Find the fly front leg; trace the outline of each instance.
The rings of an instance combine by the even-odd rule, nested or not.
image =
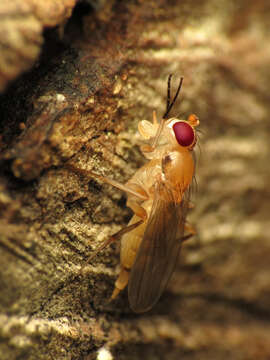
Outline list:
[[[145,221],[147,219],[147,215],[146,210],[139,204],[143,201],[147,201],[149,197],[147,193],[140,185],[133,183],[123,184],[99,175],[94,174],[98,179],[107,183],[127,193],[128,197],[127,206],[131,208],[135,215],[137,215],[137,216]]]
[[[94,178],[101,181],[102,182],[109,184],[125,192],[129,195],[131,195],[138,199],[142,201],[148,200],[148,196],[146,192],[141,186],[134,184],[130,186],[125,184],[123,184],[114,180],[95,173],[89,170],[81,169],[74,166],[70,164],[66,165],[66,167],[74,172],[79,174],[87,178]]]
[[[133,210],[134,214],[138,216],[139,220],[136,222],[129,225],[113,235],[100,246],[89,259],[90,262],[97,254],[111,243],[115,241],[120,239],[123,235],[134,229],[145,221],[147,217],[147,214],[145,210],[139,203],[148,200],[148,195],[144,189],[141,186],[134,183],[126,184],[122,184],[118,182],[88,170],[80,169],[68,163],[67,167],[74,172],[89,178],[89,177],[94,178],[111,185],[127,193],[131,199],[128,200],[127,205]]]
[[[143,188],[143,187],[135,183],[133,183],[123,184],[116,181],[89,171],[84,170],[80,170],[80,174],[81,173],[85,175],[91,176],[101,181],[111,185],[127,193],[128,197],[127,206],[131,208],[133,211],[135,215],[144,220],[146,220],[147,216],[145,209],[139,204],[143,201],[147,201],[149,197],[147,193]]]
[[[139,121],[138,128],[140,134],[143,138],[148,140],[151,139],[151,143],[149,144],[142,145],[140,148],[143,153],[150,153],[154,151],[156,147],[161,133],[164,125],[165,120],[163,119],[162,118],[161,123],[158,123],[157,117],[155,111],[153,111],[153,118],[152,123],[146,120]]]
[[[151,122],[147,120],[143,120],[139,122],[138,126],[138,130],[140,134],[143,138],[147,140],[151,138],[154,138],[156,134],[159,127],[159,125],[155,111],[153,111],[153,119],[151,124]]]

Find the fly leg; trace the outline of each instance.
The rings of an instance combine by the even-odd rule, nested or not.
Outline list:
[[[143,224],[147,217],[147,214],[144,208],[139,205],[135,200],[128,202],[128,206],[133,210],[136,216],[135,218],[140,219],[140,220],[131,223],[116,233],[114,234],[99,247],[90,258],[88,262],[89,262],[102,250],[110,244],[115,241],[121,240],[122,236],[132,231],[138,227]],[[111,296],[110,301],[116,298],[121,291],[125,288],[128,283],[129,277],[130,269],[126,268],[122,263],[121,265],[121,269],[119,274],[115,282],[113,292]]]
[[[88,262],[92,262],[91,261],[96,255],[110,244],[115,241],[120,240],[123,235],[133,230],[137,227],[142,224],[144,220],[141,219],[135,223],[132,224],[125,227],[116,233],[110,236],[110,238],[105,241],[94,253],[89,259]]]
[[[185,233],[186,232],[188,233],[182,237],[181,240],[182,242],[186,241],[196,234],[196,230],[190,225],[189,224],[185,224],[184,229]]]
[[[120,239],[125,234],[133,230],[139,226],[145,221],[141,219],[141,220],[135,222],[125,227],[119,231],[114,234],[97,249],[88,260],[88,263],[102,250],[106,247],[111,243]],[[124,268],[125,267],[121,266],[121,270],[115,282],[114,290],[111,296],[111,300],[115,299],[120,292],[121,291],[125,288],[128,282],[129,276],[129,270]],[[81,273],[82,273],[85,266],[81,269]]]
[[[123,229],[124,232],[119,236],[121,236],[132,230],[136,227],[136,228],[140,225],[142,225],[146,221],[147,217],[147,212],[134,198],[132,200],[128,198],[127,206],[131,208],[136,216],[134,216],[130,223],[127,227]],[[127,286],[129,278],[130,270],[130,268],[123,260],[121,255],[121,268],[117,278],[114,285],[114,289],[112,294],[110,300],[114,300],[123,289]],[[142,220],[136,221],[139,217]]]
[[[86,175],[93,177],[101,181],[111,185],[127,193],[129,196],[127,203],[127,206],[131,208],[135,215],[144,220],[146,220],[147,216],[147,214],[145,210],[140,204],[140,202],[148,200],[148,195],[144,189],[141,186],[134,183],[124,184],[120,183],[116,181],[89,171],[84,170],[80,170],[80,172],[82,172]]]
[[[135,220],[138,216],[141,220],[134,222],[133,223],[134,216],[130,224],[128,227],[123,229],[124,230],[124,234],[122,232],[121,236],[134,229],[136,225],[136,229],[139,225],[141,225],[145,222],[147,218],[147,214],[145,209],[133,198],[132,200],[128,198],[127,206],[131,208],[136,216],[135,215]],[[110,300],[114,300],[123,289],[127,286],[129,278],[130,270],[130,268],[124,266],[123,260],[122,258],[121,264],[121,268],[117,278],[114,285],[114,289],[112,294]]]
[[[114,285],[114,289],[110,299],[110,301],[114,300],[119,294],[127,285],[128,284],[129,276],[130,271],[127,269],[123,267],[122,266],[119,274],[116,280]]]
[[[114,234],[99,247],[90,258],[88,261],[89,263],[97,254],[111,243],[115,241],[120,240],[122,236],[133,230],[141,225],[146,221],[147,217],[147,213],[145,209],[141,206],[141,203],[149,199],[148,195],[144,189],[140,186],[134,183],[122,184],[106,177],[96,174],[91,171],[76,168],[72,165],[68,165],[69,169],[86,177],[90,177],[94,178],[111,185],[125,192],[129,195],[127,203],[127,206],[131,208],[136,216],[136,220],[132,222],[127,226]],[[121,269],[118,277],[115,283],[115,287],[112,295],[110,300],[115,299],[119,292],[125,288],[128,282],[129,274],[129,269],[125,268],[121,263]]]
[[[127,206],[133,210],[134,214],[144,221],[146,220],[147,214],[144,208],[140,204],[140,203],[149,199],[148,195],[144,189],[141,186],[134,183],[124,184],[121,183],[88,170],[80,169],[70,164],[66,166],[71,170],[87,178],[94,178],[111,185],[127,193],[129,196],[127,203]],[[134,223],[129,231],[124,227],[123,232],[119,231],[119,235],[117,235],[117,239],[119,238],[127,232],[133,230]],[[107,241],[102,247],[103,250],[106,246],[114,240],[109,240],[107,245]],[[112,238],[116,236],[115,234]]]
[[[152,139],[150,144],[145,144],[140,147],[142,152],[145,153],[149,153],[154,151],[158,143],[158,141],[165,123],[165,119],[162,119],[160,123],[158,123],[157,117],[155,111],[153,111],[153,116],[152,125],[151,123],[147,121],[141,121],[141,122],[138,127],[139,132],[143,137],[147,139],[151,138]],[[143,125],[144,122],[147,124]]]
[[[153,120],[152,121],[153,125],[157,125],[158,124],[157,115],[156,117],[156,112],[154,109],[153,114]]]
[[[128,235],[123,237],[121,247],[121,268],[118,276],[115,282],[114,288],[113,292],[111,296],[111,300],[115,299],[122,290],[127,286],[129,278],[130,270],[133,264],[137,250],[137,249],[140,244],[140,240],[146,224],[142,219],[139,227],[137,227],[132,234]],[[134,216],[130,221],[129,226],[132,226],[132,224],[137,224],[138,220],[138,216]],[[139,237],[139,243],[137,242]],[[127,244],[129,245],[127,250]]]
[[[131,208],[136,216],[144,220],[147,218],[147,214],[144,208],[139,203],[146,201],[149,197],[147,193],[141,186],[134,183],[123,184],[111,179],[95,173],[91,171],[77,168],[74,166],[69,164],[67,167],[74,172],[89,178],[94,178],[111,185],[127,193],[129,196],[127,203],[127,206]],[[121,236],[125,233],[124,232]]]
[[[133,196],[139,200],[144,201],[148,199],[148,195],[147,194],[142,187],[138,186],[135,183],[130,186],[123,184],[111,179],[95,173],[91,171],[82,169],[80,169],[70,164],[69,164],[65,166],[72,171],[81,175],[87,178],[94,178],[111,185],[125,192],[129,195]]]

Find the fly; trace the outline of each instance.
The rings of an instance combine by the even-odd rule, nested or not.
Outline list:
[[[174,117],[169,118],[169,114],[181,90],[183,78],[180,79],[179,85],[172,102],[170,92],[172,75],[168,79],[166,111],[159,123],[154,111],[152,123],[143,119],[138,126],[138,130],[143,139],[147,140],[149,144],[141,146],[142,153],[149,161],[144,165],[124,184],[118,182],[85,170],[78,170],[83,174],[100,180],[126,192],[127,196],[127,206],[131,208],[134,214],[127,226],[109,238],[94,254],[91,259],[102,249],[112,242],[121,238],[121,270],[115,283],[115,287],[111,297],[113,300],[128,284],[128,296],[131,309],[138,314],[149,310],[157,303],[171,276],[178,258],[182,242],[194,233],[192,228],[185,225],[186,218],[189,205],[190,189],[195,169],[192,152],[197,140],[195,128],[200,124],[197,116],[193,114],[189,116],[187,120],[181,120]]]

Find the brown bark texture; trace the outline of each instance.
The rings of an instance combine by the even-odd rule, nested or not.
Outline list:
[[[80,1],[71,13],[74,1],[38,2],[25,0],[18,2],[1,2],[0,47],[0,85],[3,92],[0,98],[0,292],[0,359],[60,359],[137,360],[143,357],[148,360],[208,359],[265,360],[270,358],[270,243],[269,238],[270,190],[269,144],[270,76],[270,5],[268,0],[140,1]],[[136,315],[129,308],[126,290],[113,303],[109,300],[119,268],[119,244],[112,244],[89,263],[88,259],[96,248],[111,235],[126,225],[132,213],[125,205],[125,195],[110,186],[70,170],[69,166],[94,171],[124,184],[145,161],[141,154],[137,126],[141,119],[151,119],[153,109],[161,118],[166,104],[166,82],[169,73],[174,73],[173,89],[180,76],[184,76],[183,90],[172,114],[184,118],[192,112],[199,116],[201,133],[197,151],[197,190],[193,196],[194,208],[189,215],[189,222],[196,227],[197,235],[184,244],[176,270],[167,289],[156,306],[146,314]],[[48,10],[37,10],[37,4],[54,3],[59,5],[57,14],[54,5]],[[32,66],[31,70],[10,83],[13,78]],[[2,37],[13,29],[18,36]]]

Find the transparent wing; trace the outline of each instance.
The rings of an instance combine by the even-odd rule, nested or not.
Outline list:
[[[181,245],[181,239],[184,233],[184,224],[188,206],[187,193],[181,203],[176,203],[172,191],[163,184],[158,184],[156,188],[153,204],[145,232],[133,266],[131,270],[128,287],[128,293],[130,306],[133,311],[138,313],[146,311],[153,307],[158,300],[165,289],[174,269],[177,260]]]

